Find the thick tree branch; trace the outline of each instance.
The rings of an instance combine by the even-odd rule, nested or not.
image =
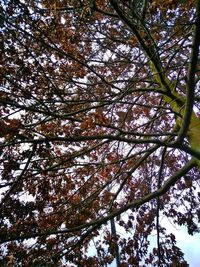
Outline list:
[[[196,10],[196,20],[194,26],[193,39],[191,53],[189,63],[187,79],[186,93],[186,97],[185,108],[180,130],[179,133],[176,143],[182,143],[182,142],[186,135],[188,131],[190,125],[191,119],[191,117],[193,113],[193,108],[195,93],[195,84],[196,86],[195,77],[199,56],[200,38],[200,0],[197,1]]]

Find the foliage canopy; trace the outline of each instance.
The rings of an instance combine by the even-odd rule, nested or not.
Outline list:
[[[133,1],[119,0],[28,0],[1,0],[0,34],[2,38],[0,104],[0,170],[1,174],[0,229],[1,256],[0,265],[5,266],[106,266],[117,256],[121,266],[188,266],[181,251],[176,245],[175,235],[168,233],[164,226],[160,223],[163,218],[178,226],[185,225],[190,236],[199,231],[200,212],[199,208],[200,196],[199,190],[200,142],[200,85],[199,81],[200,9],[200,1],[154,0]],[[157,246],[151,251],[149,247],[151,233],[157,233]],[[92,246],[94,254],[87,253]],[[117,231],[113,228],[114,219]]]

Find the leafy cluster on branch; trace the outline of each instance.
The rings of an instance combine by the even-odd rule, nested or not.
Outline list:
[[[124,267],[133,266],[189,266],[181,250],[176,244],[176,238],[161,222],[167,220],[178,227],[186,226],[190,235],[199,233],[200,212],[199,208],[200,196],[199,192],[200,180],[200,84],[199,80],[200,14],[200,1],[154,0],[133,1],[117,0],[29,0],[0,0],[0,33],[1,37],[0,96],[0,266],[106,266],[116,260],[117,264]],[[156,247],[152,248],[151,240],[156,233],[157,239]]]

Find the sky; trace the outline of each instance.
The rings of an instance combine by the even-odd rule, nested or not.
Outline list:
[[[192,236],[187,233],[187,231],[186,227],[183,227],[176,229],[171,225],[170,227],[170,224],[167,228],[167,230],[171,231],[175,234],[177,242],[178,247],[180,247],[185,256],[184,257],[187,261],[190,267],[200,267],[200,233],[195,234]]]
[[[176,236],[177,246],[181,249],[184,254],[184,258],[187,262],[189,265],[189,267],[200,267],[200,233],[194,234],[193,236],[188,234],[187,229],[187,228],[183,226],[174,228],[176,227],[166,219],[165,221],[162,221],[167,231],[167,233],[172,233]],[[152,235],[152,240],[150,240],[151,244],[151,248],[156,247],[156,235]],[[94,255],[94,251],[92,247],[90,247],[89,251],[89,255]],[[113,263],[107,266],[110,267],[116,267],[116,264],[114,260]],[[120,229],[117,229],[117,232],[122,234],[122,229],[120,226]],[[123,233],[123,235],[127,235],[127,233]]]
[[[182,227],[182,229],[176,230],[173,232],[176,234],[177,246],[181,248],[182,252],[184,253],[184,257],[190,267],[200,267],[200,234],[197,234],[193,236],[189,236],[187,233],[187,230]],[[109,267],[116,267],[116,265],[114,261]]]

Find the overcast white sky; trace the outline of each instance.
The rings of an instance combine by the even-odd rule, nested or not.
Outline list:
[[[189,236],[187,233],[187,231],[183,226],[182,229],[173,231],[176,235],[177,245],[179,247],[183,250],[182,251],[185,255],[184,257],[187,261],[190,267],[200,267],[200,234],[197,234],[193,236]],[[116,267],[116,263],[114,262],[108,267]]]
[[[185,256],[184,257],[187,261],[190,267],[200,267],[200,233],[196,234],[192,236],[188,235],[186,227],[176,227],[176,228],[167,220],[164,222],[162,222],[167,230],[168,233],[172,233],[176,236],[177,246],[180,247]],[[152,238],[151,243],[152,241],[151,248],[156,247],[156,235],[152,235]],[[94,248],[91,247],[88,252],[89,255],[94,255]],[[116,264],[114,260],[113,263],[107,266],[112,267],[116,267]],[[122,229],[120,226],[120,229],[117,229],[117,232],[122,234]],[[127,233],[123,233],[123,235],[128,235]]]
[[[173,232],[175,234],[177,242],[178,247],[180,247],[185,255],[185,259],[186,259],[190,267],[200,267],[200,235],[199,233],[192,236],[190,235],[188,235],[186,227],[182,227],[176,230],[173,226],[169,226],[169,229],[167,226],[166,228]]]

